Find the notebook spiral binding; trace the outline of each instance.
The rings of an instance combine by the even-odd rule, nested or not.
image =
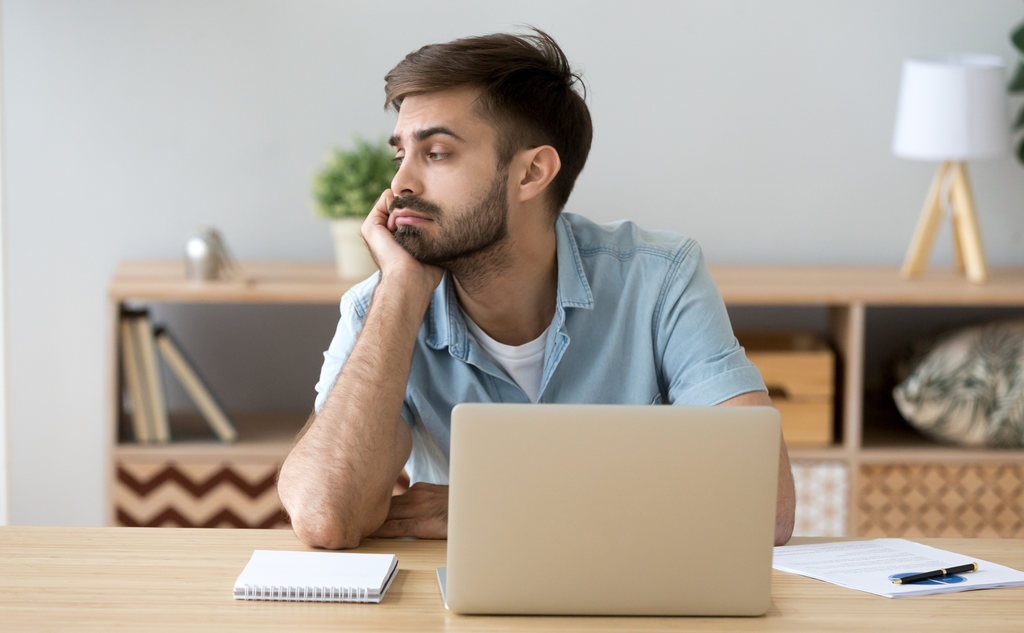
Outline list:
[[[259,586],[246,584],[245,588],[244,599],[249,600],[309,601],[336,602],[371,602],[368,590],[364,588],[344,587],[305,587],[283,586]]]

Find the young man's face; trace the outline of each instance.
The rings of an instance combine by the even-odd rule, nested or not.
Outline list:
[[[391,183],[395,197],[389,222],[395,238],[409,253],[422,262],[442,266],[493,247],[508,238],[508,168],[498,170],[496,152],[497,130],[476,113],[475,101],[479,94],[478,89],[461,88],[408,97],[403,102],[391,142],[401,167]]]

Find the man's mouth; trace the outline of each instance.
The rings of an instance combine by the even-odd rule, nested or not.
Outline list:
[[[414,211],[407,209],[399,209],[391,212],[391,214],[395,219],[395,225],[413,225],[424,224],[432,221],[431,219]]]

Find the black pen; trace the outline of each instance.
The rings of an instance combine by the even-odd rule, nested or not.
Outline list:
[[[942,569],[915,574],[901,578],[894,579],[892,584],[909,584],[921,582],[956,574],[961,573],[977,571],[979,565],[975,562],[972,563],[946,569]]]

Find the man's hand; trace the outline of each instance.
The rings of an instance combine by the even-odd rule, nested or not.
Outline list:
[[[444,272],[440,267],[425,264],[415,259],[394,239],[393,234],[396,228],[394,221],[389,222],[391,205],[395,198],[392,190],[388,189],[383,193],[369,213],[361,228],[362,237],[381,272],[382,278],[395,276],[426,284],[431,291],[439,284]]]
[[[370,536],[381,538],[412,537],[431,539],[447,539],[448,498],[449,486],[437,485],[417,482],[407,492],[392,497],[390,509],[386,519],[382,526]]]
[[[381,271],[380,283],[375,288],[357,340],[321,410],[297,440],[283,464],[278,479],[278,494],[298,537],[308,545],[334,549],[357,547],[361,539],[379,527],[390,509],[393,515],[397,508],[391,505],[391,494],[396,479],[411,452],[412,436],[401,415],[417,335],[432,295],[443,276],[442,268],[423,264],[411,256],[393,237],[394,219],[389,230],[390,205],[395,198],[389,189],[379,199],[362,226],[363,238]],[[446,532],[446,491],[440,509],[440,524],[429,524],[443,538]]]

